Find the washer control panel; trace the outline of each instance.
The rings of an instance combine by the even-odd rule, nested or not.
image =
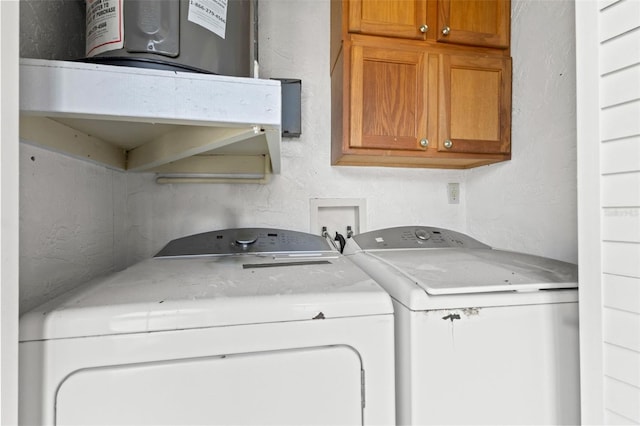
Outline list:
[[[333,251],[324,237],[288,230],[261,228],[235,228],[203,233],[180,238],[170,242],[154,257],[217,256],[248,253],[316,252]]]
[[[353,237],[358,246],[363,250],[384,249],[438,248],[490,248],[489,246],[461,233],[441,228],[418,226],[407,226],[403,227],[388,228],[369,232],[357,235]]]

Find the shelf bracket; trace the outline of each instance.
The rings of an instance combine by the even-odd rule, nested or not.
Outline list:
[[[24,142],[59,152],[63,152],[75,158],[86,160],[120,170],[126,170],[126,151],[122,148],[115,146],[100,139],[77,130],[49,118],[36,116],[20,115],[20,139]]]
[[[128,151],[127,166],[127,171],[146,171],[165,164],[217,149],[233,143],[245,140],[249,138],[263,134],[259,127],[249,128],[220,128],[184,126],[167,133],[152,141]]]

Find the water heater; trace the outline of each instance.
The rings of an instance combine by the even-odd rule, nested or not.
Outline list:
[[[100,63],[161,69],[202,72],[241,77],[250,76],[253,62],[253,0],[86,0],[86,60]]]

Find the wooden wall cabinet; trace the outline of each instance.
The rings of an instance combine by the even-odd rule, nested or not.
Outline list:
[[[347,165],[385,165],[389,166],[467,168],[510,159],[511,65],[509,46],[509,0],[468,1],[464,0],[429,1],[421,0],[333,0],[332,8],[332,164]],[[453,25],[443,39],[430,29],[444,22]],[[430,28],[421,32],[421,24]]]
[[[347,33],[353,33],[423,40],[436,40],[440,42],[508,49],[510,39],[510,0],[344,0],[347,4],[342,6],[346,11]]]
[[[487,154],[506,154],[510,153],[511,95],[511,58],[480,56],[465,54],[442,54],[441,69],[439,111],[439,151]]]
[[[348,32],[375,35],[406,38],[411,39],[425,40],[428,29],[428,13],[426,0],[386,0],[382,1],[368,0],[348,0]]]
[[[438,0],[437,26],[434,32],[438,42],[508,49],[510,40],[510,1],[506,0]]]
[[[430,107],[435,106],[433,101],[429,103],[430,95],[432,100],[438,92],[430,90],[430,78],[433,82],[437,77],[437,68],[430,66],[429,55],[417,49],[408,49],[404,50],[375,46],[355,42],[351,46],[350,125],[349,148],[362,149],[423,150],[427,147],[420,146],[419,141],[428,137],[427,133],[429,118],[434,119],[433,114],[429,115]]]

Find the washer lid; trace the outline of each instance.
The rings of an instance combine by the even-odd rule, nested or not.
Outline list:
[[[577,288],[577,269],[576,265],[542,257],[512,252],[489,249],[402,249],[398,250],[375,250],[367,253],[390,265],[406,275],[430,295],[445,295],[513,291],[532,291],[542,289]]]
[[[264,254],[246,254],[233,256],[158,258],[148,259],[125,270],[83,285],[48,302],[26,314],[20,320],[20,341],[41,340],[199,328],[277,322],[330,319],[366,315],[393,314],[390,297],[378,285],[356,266],[335,251],[294,253]]]

